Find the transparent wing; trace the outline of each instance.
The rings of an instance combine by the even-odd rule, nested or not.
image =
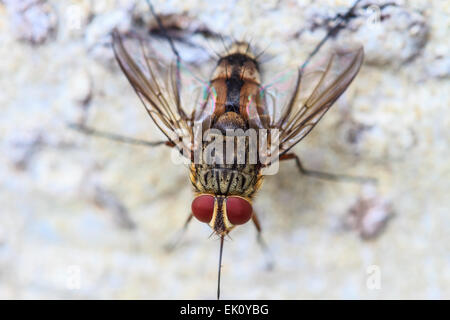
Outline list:
[[[270,118],[269,122],[269,127],[265,128],[272,128],[276,127],[277,119],[280,119],[281,113],[289,103],[289,101],[293,95],[297,87],[298,75],[297,70],[291,70],[284,71],[271,77],[270,82],[263,85],[260,90],[264,110],[263,114],[267,114]]]
[[[214,87],[210,85],[210,83],[205,82],[202,87],[200,94],[202,98],[197,101],[203,101],[197,105],[193,111],[192,118],[195,124],[202,124],[202,131],[208,130],[211,126],[214,114],[216,110],[216,103],[218,94]]]
[[[294,90],[278,117],[272,117],[271,126],[280,130],[279,145],[279,151],[280,155],[284,154],[305,137],[310,132],[332,105],[348,87],[358,72],[362,64],[364,54],[362,47],[352,51],[337,51],[332,54],[323,70],[316,70],[311,72],[303,70],[299,71]]]
[[[193,93],[192,86],[196,85],[197,80],[193,76],[183,77],[189,79],[189,81],[184,81],[175,64],[167,66],[163,65],[157,57],[151,55],[148,49],[141,40],[137,42],[135,38],[127,42],[127,39],[123,39],[117,31],[113,31],[113,47],[116,58],[121,68],[143,104],[148,114],[159,129],[167,138],[176,147],[185,155],[189,155],[191,150],[190,145],[193,135],[192,121],[191,117],[187,115],[183,106],[183,102],[190,104],[190,107],[194,107],[198,100]],[[189,96],[182,96],[181,86],[185,92],[191,91]]]

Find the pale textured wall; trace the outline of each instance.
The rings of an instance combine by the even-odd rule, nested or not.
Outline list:
[[[49,1],[50,7],[37,7],[24,18],[14,0],[4,0],[0,5],[0,135],[1,139],[0,182],[0,298],[214,298],[219,241],[208,239],[210,229],[194,220],[181,247],[173,253],[167,253],[163,246],[183,223],[189,210],[192,196],[186,169],[169,162],[170,151],[162,147],[151,150],[83,136],[66,128],[66,122],[84,119],[93,127],[156,141],[159,135],[112,58],[107,35],[115,25],[128,30],[133,1],[84,1]],[[366,24],[367,18],[358,18],[340,37],[361,41],[366,47],[366,62],[355,82],[315,129],[296,149],[308,167],[319,170],[374,176],[381,182],[374,192],[377,201],[390,201],[394,215],[384,232],[370,241],[363,241],[356,231],[342,227],[350,208],[364,191],[361,186],[321,181],[299,176],[293,163],[284,163],[278,175],[267,178],[255,204],[271,251],[276,263],[274,270],[265,271],[265,260],[255,240],[255,230],[250,223],[231,232],[232,240],[225,243],[222,292],[224,298],[450,298],[450,221],[449,214],[450,166],[449,57],[450,6],[447,1],[427,1],[413,0],[382,9],[380,26]],[[249,1],[225,1],[221,4],[194,0],[155,2],[156,10],[166,13],[187,11],[214,31],[230,35],[250,35],[269,55],[277,58],[273,68],[280,70],[298,65],[324,33],[320,19],[348,7],[351,1],[336,0],[306,1],[270,1],[260,5]],[[381,289],[367,289],[367,267],[378,265],[381,273]],[[148,15],[143,3],[133,12]],[[79,271],[80,288],[72,281]],[[81,13],[81,20],[72,19],[77,12]]]

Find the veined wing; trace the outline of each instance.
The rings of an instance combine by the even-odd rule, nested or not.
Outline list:
[[[188,116],[183,107],[183,101],[186,101],[181,95],[181,90],[180,81],[181,77],[175,64],[169,66],[165,66],[154,57],[151,57],[147,49],[141,40],[134,48],[126,46],[125,42],[118,32],[114,30],[113,35],[113,47],[116,58],[122,70],[143,104],[148,114],[159,129],[167,138],[169,142],[178,148],[183,155],[190,155],[191,147],[191,142],[193,138],[192,118]],[[187,102],[195,103],[196,99],[191,95]],[[133,54],[130,53],[131,49],[135,49]]]
[[[310,132],[323,116],[346,89],[350,84],[357,74],[362,64],[364,53],[362,47],[352,51],[338,51],[332,54],[326,65],[325,69],[321,71],[307,72],[300,70],[297,79],[295,89],[290,99],[287,103],[280,116],[276,119],[272,119],[272,128],[278,128],[280,131],[279,146],[279,154],[281,155],[287,152]]]

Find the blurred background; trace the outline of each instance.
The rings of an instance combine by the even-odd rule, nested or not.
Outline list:
[[[178,249],[169,253],[164,247],[185,222],[193,197],[186,167],[171,163],[169,149],[132,146],[82,134],[67,127],[67,123],[83,123],[101,130],[152,141],[162,139],[114,59],[109,38],[113,27],[124,33],[142,29],[154,43],[161,43],[160,32],[144,1],[130,0],[71,1],[1,0],[0,5],[0,148],[0,299],[49,299],[215,299],[219,243],[207,225],[193,220]],[[446,1],[404,1],[362,0],[349,23],[331,43],[359,42],[365,46],[365,62],[355,81],[311,133],[295,149],[308,169],[376,177],[380,183],[376,186],[329,182],[299,175],[294,163],[283,163],[278,174],[267,178],[255,203],[274,264],[269,271],[266,258],[257,243],[255,228],[249,223],[234,230],[224,249],[221,297],[232,299],[385,299],[450,298],[450,161],[450,96],[450,3]],[[251,39],[269,60],[263,67],[263,79],[268,83],[274,73],[298,67],[331,26],[336,14],[344,14],[354,1],[341,0],[292,1],[226,1],[153,1],[154,7],[173,36],[185,62],[211,71],[215,51],[223,51],[220,36]]]

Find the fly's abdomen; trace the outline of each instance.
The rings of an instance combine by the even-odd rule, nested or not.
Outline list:
[[[217,95],[215,103],[215,119],[217,120],[224,114],[231,112],[239,115],[246,121],[248,121],[247,106],[250,99],[254,99],[254,102],[257,107],[259,112],[263,111],[260,95],[260,73],[259,64],[248,43],[244,42],[235,42],[222,58],[219,60],[210,82]]]

